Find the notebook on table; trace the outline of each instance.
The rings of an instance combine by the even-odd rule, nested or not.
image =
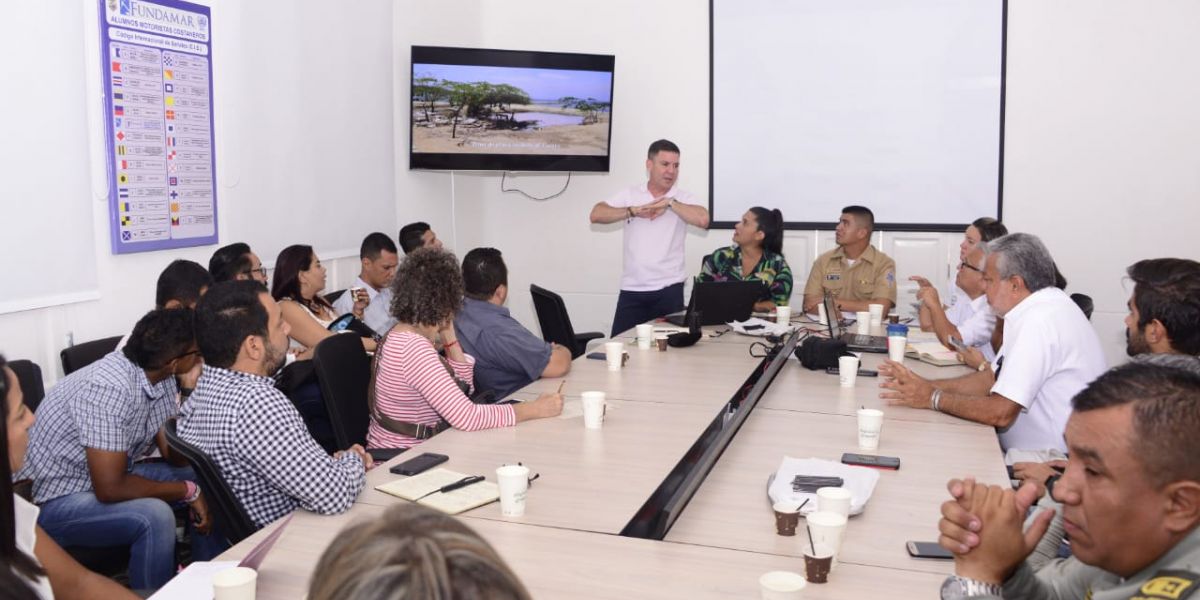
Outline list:
[[[824,297],[824,303],[828,323],[829,335],[831,339],[840,339],[847,343],[847,349],[852,351],[878,353],[887,353],[887,336],[878,336],[846,332],[836,305],[836,300],[832,294],[826,293]]]
[[[958,357],[958,352],[947,348],[937,341],[932,342],[909,342],[907,345],[906,354],[921,361],[938,366],[951,366],[965,364]]]
[[[437,468],[415,476],[396,480],[376,487],[378,491],[433,508],[448,514],[453,515],[499,500],[499,487],[495,482],[483,481],[445,493],[429,493],[462,479],[467,475],[442,468]]]
[[[686,326],[690,314],[697,310],[701,312],[701,325],[715,325],[738,321],[744,321],[750,317],[756,301],[765,296],[767,289],[760,280],[749,281],[696,282],[693,287],[691,297],[687,308],[684,312],[667,315],[666,322],[681,326]]]

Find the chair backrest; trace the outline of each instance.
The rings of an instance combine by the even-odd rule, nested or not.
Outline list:
[[[242,504],[235,496],[215,464],[205,452],[185,441],[178,435],[176,418],[168,419],[164,426],[167,442],[172,451],[183,455],[189,462],[196,474],[208,505],[210,512],[221,532],[231,544],[236,544],[255,532],[258,528],[251,519]]]
[[[1094,308],[1094,303],[1091,297],[1084,294],[1075,293],[1070,294],[1070,298],[1077,304],[1088,320],[1091,318]]]
[[[62,364],[64,375],[68,375],[94,362],[115,350],[123,336],[115,336],[86,342],[72,346],[61,351],[60,358]]]
[[[335,303],[348,289],[341,289],[328,293],[324,295],[325,300],[331,304]]]
[[[37,364],[25,359],[9,361],[7,364],[14,372],[21,388],[25,403],[32,411],[36,412],[37,407],[45,396],[45,392],[41,369]]]
[[[575,335],[563,299],[558,294],[536,285],[531,284],[530,289],[533,299],[537,316],[544,340],[570,348],[575,348]]]
[[[360,336],[351,334],[337,334],[323,340],[315,347],[313,363],[338,448],[347,448],[354,444],[366,444],[369,420],[367,397],[371,374],[371,360],[364,350]]]

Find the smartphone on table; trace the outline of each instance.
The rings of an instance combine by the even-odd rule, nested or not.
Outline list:
[[[915,558],[942,559],[954,559],[953,554],[943,548],[935,542],[907,541],[906,546],[909,555]]]
[[[876,370],[864,369],[860,368],[857,372],[857,376],[872,377],[878,377],[878,371]],[[837,375],[841,372],[838,367],[829,367],[825,369],[827,374]]]
[[[900,467],[900,459],[896,457],[850,453],[844,453],[841,458],[841,462],[848,465],[862,466],[893,470],[898,470]]]
[[[409,476],[416,475],[444,462],[448,461],[448,456],[443,454],[429,453],[423,453],[423,454],[394,466],[389,469],[390,473]]]

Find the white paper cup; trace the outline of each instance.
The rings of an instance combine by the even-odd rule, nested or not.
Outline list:
[[[802,598],[802,592],[807,582],[803,576],[797,573],[785,571],[772,571],[762,575],[759,580],[762,600],[797,600]]]
[[[826,311],[825,305],[823,302],[817,305],[818,311],[818,319],[820,324],[825,325],[829,325],[829,318]]]
[[[850,512],[852,496],[851,492],[845,488],[841,487],[824,487],[817,490],[817,510],[821,512],[830,512],[842,515],[848,517]]]
[[[637,342],[639,349],[651,349],[653,342],[653,324],[640,324],[636,326]]]
[[[839,365],[839,378],[841,387],[854,387],[856,379],[859,362],[859,358],[852,356],[843,356],[838,359]]]
[[[870,322],[872,327],[878,327],[882,325],[883,309],[883,304],[868,304]]]
[[[586,391],[581,394],[584,418],[584,426],[589,429],[601,429],[603,425],[606,408],[606,396],[604,391]]]
[[[807,515],[806,522],[808,528],[812,535],[813,541],[817,546],[825,546],[832,548],[836,562],[836,558],[840,551],[840,547],[847,523],[847,517],[836,513],[817,510]]]
[[[858,443],[860,449],[873,450],[878,449],[883,421],[883,412],[875,409],[866,409],[864,408],[857,411],[858,421]]]
[[[791,310],[791,306],[776,306],[776,323],[782,325],[790,325]]]
[[[507,465],[497,468],[496,473],[499,488],[501,509],[502,515],[508,517],[518,517],[524,515],[527,497],[529,468],[521,465]]]
[[[215,573],[212,577],[213,592],[214,600],[254,600],[256,595],[257,572],[253,569],[246,567],[233,567]]]
[[[856,314],[856,334],[869,335],[870,333],[870,313],[867,311],[858,311]]]
[[[610,371],[616,371],[620,370],[623,364],[624,342],[609,342],[604,344],[607,366]]]
[[[890,335],[888,338],[888,351],[889,359],[896,362],[902,362],[904,358],[906,349],[906,336]]]

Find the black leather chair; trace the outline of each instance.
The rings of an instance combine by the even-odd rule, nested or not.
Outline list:
[[[1070,298],[1077,304],[1088,320],[1090,319],[1094,310],[1094,303],[1091,297],[1084,294],[1075,293],[1070,294]]]
[[[314,351],[313,364],[329,417],[337,447],[344,450],[354,444],[366,445],[370,415],[367,399],[371,375],[371,357],[364,351],[359,335],[339,334],[327,338],[318,343]],[[375,460],[384,461],[400,453],[404,449],[374,449],[369,452]]]
[[[324,295],[325,299],[331,304],[335,303],[348,289],[341,289],[328,293]]]
[[[21,359],[10,361],[7,364],[14,372],[20,385],[24,398],[24,402],[32,411],[36,412],[37,407],[45,396],[44,384],[40,367],[32,361]]]
[[[585,352],[589,341],[605,337],[601,332],[588,332],[576,334],[573,329],[565,304],[561,296],[551,291],[536,285],[531,285],[530,289],[544,340],[562,345],[570,349],[573,360]]]
[[[255,532],[258,528],[251,519],[243,506],[233,493],[210,457],[200,449],[181,439],[178,434],[176,419],[172,418],[164,426],[167,442],[171,450],[184,456],[191,465],[196,474],[206,499],[214,524],[231,545],[236,544]],[[286,460],[286,456],[279,459]]]
[[[78,344],[60,351],[60,359],[62,364],[64,375],[68,375],[92,363],[115,350],[122,336],[113,336]]]

